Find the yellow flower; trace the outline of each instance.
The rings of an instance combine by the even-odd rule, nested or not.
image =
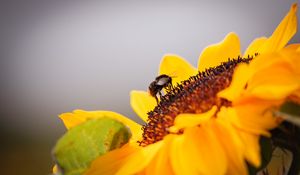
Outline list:
[[[127,125],[132,133],[131,141],[122,147],[97,158],[86,172],[87,175],[112,174],[225,174],[248,174],[246,162],[258,167],[261,163],[259,141],[259,135],[269,135],[268,130],[276,127],[278,123],[268,108],[277,107],[288,97],[293,95],[299,97],[300,92],[299,73],[300,65],[299,60],[299,45],[284,47],[297,30],[296,17],[297,5],[293,4],[290,11],[277,28],[270,38],[261,38],[254,40],[245,53],[246,58],[241,58],[240,44],[238,36],[233,33],[229,33],[222,42],[208,47],[203,51],[199,58],[198,69],[194,68],[182,58],[176,55],[168,55],[164,56],[160,65],[159,74],[176,75],[172,81],[179,84],[162,97],[158,106],[155,99],[146,92],[142,91],[131,91],[131,105],[134,110],[147,124],[142,126],[119,114],[108,111],[85,111],[77,110],[72,113],[65,113],[60,116],[67,128],[73,127],[89,119],[107,116],[117,119]],[[254,58],[246,55],[254,55],[260,53]],[[227,58],[238,58],[233,60]]]

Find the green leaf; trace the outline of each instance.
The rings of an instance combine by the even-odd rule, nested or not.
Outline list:
[[[296,150],[295,150],[291,153],[293,154],[293,158],[291,166],[289,170],[288,175],[292,175],[296,174],[296,175],[298,174],[299,175],[300,171],[300,152]]]
[[[271,160],[273,151],[272,146],[272,142],[270,138],[265,137],[261,137],[260,142],[261,151],[262,163],[260,167],[260,169],[262,169],[266,167],[270,161]]]
[[[108,152],[112,150],[120,147],[129,141],[131,134],[128,128],[123,124],[113,119],[106,117],[101,118],[89,120],[75,127],[70,129],[65,135],[60,138],[54,148],[53,153],[56,162],[59,168],[63,173],[65,175],[77,175],[82,174],[88,168],[90,164],[95,158]]]
[[[285,102],[281,107],[279,111],[274,112],[274,114],[281,117],[285,120],[296,125],[300,126],[300,105],[292,102]]]
[[[296,116],[300,117],[300,105],[292,102],[287,102],[283,104],[280,109],[281,112]]]

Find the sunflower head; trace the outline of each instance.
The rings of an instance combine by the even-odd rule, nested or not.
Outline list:
[[[145,146],[156,142],[161,140],[168,134],[170,134],[169,128],[173,126],[175,118],[180,114],[188,113],[193,114],[198,114],[206,112],[210,110],[214,106],[216,106],[218,110],[223,106],[231,106],[231,102],[223,98],[217,96],[218,92],[228,87],[231,81],[234,69],[238,64],[243,63],[250,63],[248,62],[254,58],[249,56],[247,58],[243,58],[239,57],[235,59],[230,59],[226,62],[221,63],[221,65],[215,67],[209,68],[179,83],[173,88],[167,91],[165,95],[161,97],[160,101],[156,107],[152,111],[148,112],[148,118],[147,123],[143,127],[143,139],[139,142],[141,146]],[[181,134],[179,132],[171,134]]]

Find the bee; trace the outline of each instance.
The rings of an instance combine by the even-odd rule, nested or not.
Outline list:
[[[148,87],[150,95],[154,97],[155,97],[155,98],[158,104],[158,100],[157,95],[158,93],[161,99],[162,96],[162,92],[161,92],[163,88],[167,88],[165,89],[170,90],[173,88],[172,82],[172,78],[170,76],[163,74],[156,77],[154,81],[150,83],[149,87]]]

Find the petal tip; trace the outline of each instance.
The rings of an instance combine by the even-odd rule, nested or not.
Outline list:
[[[160,66],[161,65],[165,62],[171,62],[177,59],[178,60],[184,60],[184,61],[186,60],[182,57],[178,55],[169,53],[168,54],[164,54],[161,60]]]
[[[240,40],[238,36],[235,32],[229,32],[223,39],[223,40],[217,43],[210,45],[203,50],[199,57],[198,62],[198,70],[201,71],[206,71],[204,70],[210,67],[214,67],[228,60],[228,58],[234,58],[240,55],[241,55],[240,46]]]
[[[291,9],[297,11],[298,7],[298,3],[293,3],[291,7]]]

